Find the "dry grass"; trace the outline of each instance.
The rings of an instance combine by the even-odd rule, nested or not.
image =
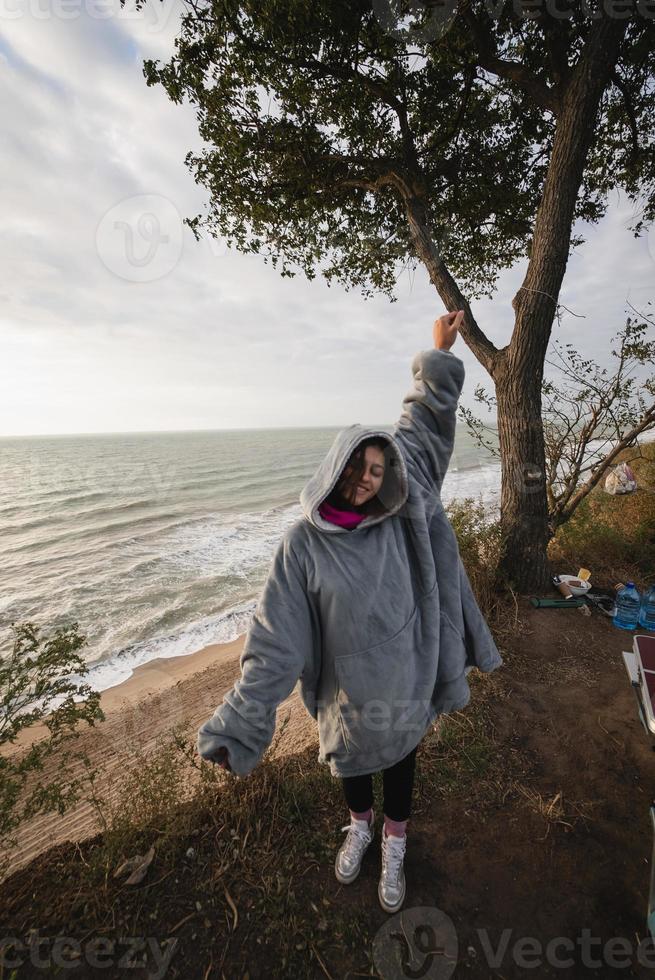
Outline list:
[[[546,820],[546,830],[544,836],[538,839],[544,841],[554,825],[561,825],[568,831],[572,830],[581,821],[587,831],[589,822],[593,822],[594,818],[591,811],[603,801],[579,800],[569,800],[565,798],[561,789],[554,794],[552,798],[531,787],[514,781],[509,788],[514,794],[523,799],[524,805],[531,811]]]
[[[297,756],[273,758],[281,730],[253,775],[238,780],[224,770],[194,759],[192,745],[173,728],[152,755],[138,759],[126,770],[118,801],[96,801],[105,833],[72,849],[64,848],[59,862],[51,855],[39,872],[43,908],[36,908],[32,899],[36,870],[25,869],[14,876],[5,914],[26,914],[48,928],[70,933],[74,923],[105,935],[151,933],[155,921],[167,936],[184,936],[203,958],[201,972],[190,966],[188,975],[243,975],[252,948],[261,948],[280,969],[298,977],[314,977],[335,930],[345,948],[362,949],[358,931],[363,927],[356,914],[345,915],[325,897],[306,902],[303,890],[308,874],[332,861],[337,843],[335,813],[345,813],[339,786],[324,767],[314,765],[314,749]],[[142,884],[130,888],[124,875],[114,876],[121,863],[154,847],[155,855]]]
[[[558,685],[565,684],[571,687],[593,689],[597,684],[596,670],[598,665],[593,652],[589,653],[578,647],[575,654],[570,655],[558,653],[556,660],[551,661],[538,659],[532,655],[528,644],[523,652],[513,652],[512,665],[519,673],[524,672],[524,676],[529,676],[533,684],[547,690]],[[566,612],[566,616],[575,616],[576,612]]]
[[[492,708],[510,695],[495,676],[482,674],[476,671],[468,677],[472,694],[471,701],[465,710],[440,716],[420,744],[420,763],[417,767],[416,798],[416,813],[431,809],[435,798],[463,794],[468,801],[478,800],[480,806],[492,805],[506,789],[508,769],[499,749],[499,742],[492,716]]]

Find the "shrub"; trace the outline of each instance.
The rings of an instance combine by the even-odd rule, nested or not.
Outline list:
[[[83,753],[66,751],[67,742],[79,735],[76,729],[80,720],[92,725],[105,718],[99,704],[100,694],[73,679],[72,674],[84,675],[89,669],[77,651],[86,641],[76,624],[58,629],[45,641],[39,635],[39,628],[31,623],[10,626],[14,635],[12,652],[0,661],[0,850],[0,874],[5,872],[9,859],[9,850],[16,845],[15,832],[22,822],[37,814],[58,810],[61,815],[78,800],[81,779],[72,777],[69,762],[81,759],[88,765],[88,757]],[[35,741],[25,752],[9,750],[21,731],[42,720],[48,735]],[[47,757],[62,747],[56,774],[48,780],[38,778]],[[75,697],[85,699],[76,704]]]
[[[490,519],[486,506],[480,498],[476,503],[473,497],[452,499],[444,508],[457,537],[459,551],[477,601],[485,618],[493,621],[497,612],[498,598],[494,584],[500,553],[501,538],[500,529],[500,521]]]

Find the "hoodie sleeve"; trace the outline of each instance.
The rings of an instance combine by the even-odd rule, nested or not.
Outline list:
[[[463,361],[451,352],[435,349],[417,352],[412,362],[413,385],[403,400],[402,413],[393,430],[393,434],[401,446],[408,465],[427,495],[440,494],[442,485],[454,447],[457,403],[463,386],[465,371]]]
[[[272,740],[275,729],[277,707],[292,691],[302,673],[314,675],[316,653],[314,621],[301,568],[286,536],[279,544],[249,629],[240,660],[241,676],[209,719],[198,731],[198,752],[204,758],[215,763],[219,747],[227,748],[231,771],[239,776],[247,776],[259,762]]]

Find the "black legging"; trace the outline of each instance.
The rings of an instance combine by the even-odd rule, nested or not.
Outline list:
[[[392,820],[401,821],[408,819],[410,815],[415,769],[417,746],[405,757],[393,766],[383,771],[383,813]],[[343,777],[342,781],[345,798],[349,809],[357,813],[365,812],[372,806],[373,800],[372,774],[350,777]]]

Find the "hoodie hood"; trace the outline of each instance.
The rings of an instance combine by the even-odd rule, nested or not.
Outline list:
[[[388,433],[382,430],[367,428],[357,422],[339,431],[331,447],[312,477],[307,481],[300,494],[300,502],[304,517],[317,528],[328,533],[355,533],[362,528],[378,523],[400,510],[407,500],[408,492],[408,476],[404,457],[396,440]],[[369,515],[355,528],[350,530],[327,521],[318,513],[318,507],[335,486],[351,454],[361,441],[372,436],[381,437],[387,444],[385,451],[385,474],[377,496],[386,509],[386,513],[375,516]]]

